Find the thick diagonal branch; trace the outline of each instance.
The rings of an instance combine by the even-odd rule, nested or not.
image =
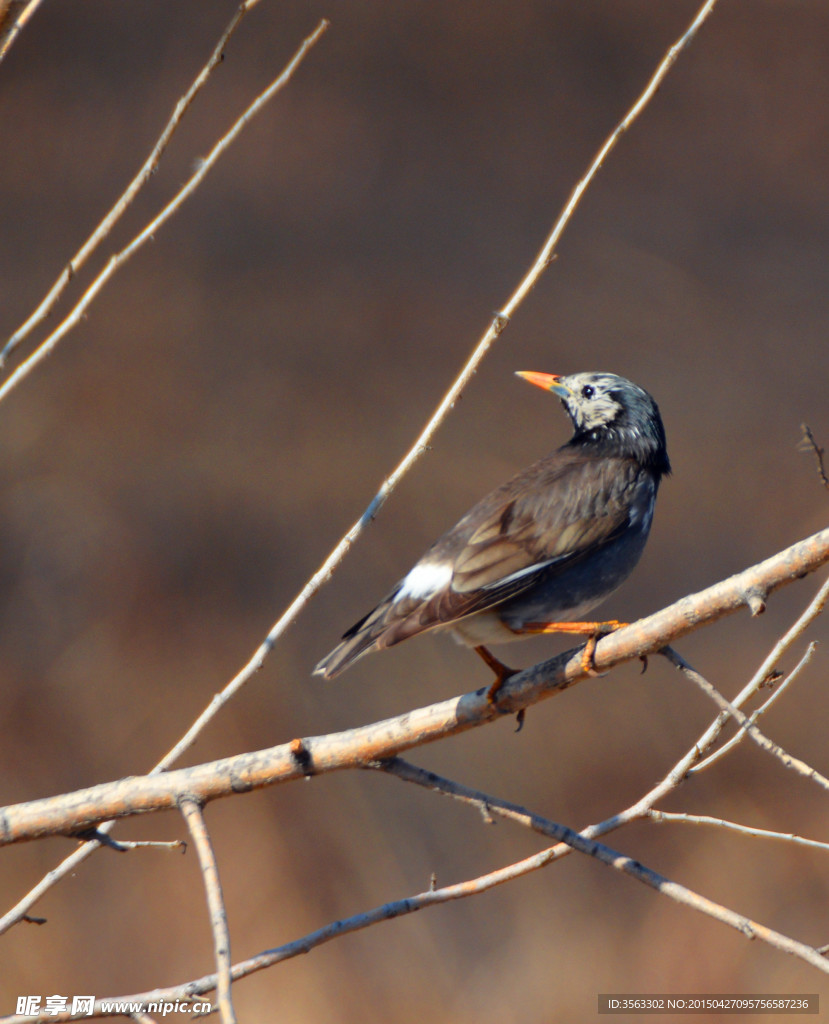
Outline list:
[[[177,807],[183,796],[190,795],[204,803],[214,799],[310,775],[356,767],[483,725],[506,713],[514,713],[588,677],[577,651],[570,651],[514,675],[501,689],[496,708],[487,701],[485,688],[392,718],[339,733],[300,739],[266,749],[161,774],[130,778],[63,795],[0,809],[0,845],[56,834],[72,834],[102,821]],[[599,641],[594,662],[601,671],[654,652],[690,632],[771,594],[774,590],[814,570],[829,561],[829,528],[715,585],[683,599]]]

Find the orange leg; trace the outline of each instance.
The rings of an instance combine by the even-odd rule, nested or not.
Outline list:
[[[523,634],[539,635],[553,633],[570,633],[589,636],[582,654],[582,667],[584,671],[592,675],[596,674],[594,659],[595,650],[598,639],[605,635],[629,624],[616,620],[609,620],[598,622],[578,622],[528,623],[519,632]]]
[[[515,674],[517,670],[510,668],[497,659],[485,646],[476,646],[474,649],[487,665],[496,675],[496,679],[490,686],[487,691],[487,701],[491,704],[495,703],[498,692],[505,681]]]

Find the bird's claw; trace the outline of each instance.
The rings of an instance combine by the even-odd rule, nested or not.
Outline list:
[[[597,669],[595,665],[595,652],[599,634],[594,634],[589,638],[582,651],[581,660],[581,667],[583,672],[590,677],[597,677],[601,674]]]
[[[595,666],[595,653],[597,645],[599,639],[629,624],[615,620],[605,622],[595,624],[596,628],[589,638],[582,651],[581,662],[581,669],[590,677],[597,677],[602,674]],[[647,667],[647,659],[643,658],[644,666]]]

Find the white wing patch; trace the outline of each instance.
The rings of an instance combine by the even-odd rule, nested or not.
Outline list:
[[[451,581],[453,574],[452,566],[448,563],[432,562],[423,562],[417,564],[403,580],[401,587],[396,596],[397,599],[409,598],[416,599],[423,599],[428,598],[444,587]]]

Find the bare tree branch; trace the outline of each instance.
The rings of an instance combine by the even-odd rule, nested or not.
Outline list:
[[[42,0],[8,0],[0,5],[0,62],[4,59],[9,49],[19,35],[25,24],[31,19]]]
[[[594,857],[606,865],[623,872],[679,902],[740,930],[750,938],[758,937],[779,949],[796,955],[829,974],[829,963],[812,947],[795,941],[744,917],[655,872],[636,861],[595,841],[585,830],[577,832],[516,805],[423,770],[398,758],[368,766],[477,807],[484,817],[495,814],[557,840],[559,844],[535,856],[546,858],[543,865],[537,864],[534,857],[520,863],[532,870],[557,860],[566,852],[576,851]],[[787,838],[778,833],[767,833],[755,829],[756,834],[763,834],[776,838]],[[803,840],[807,844],[829,849],[829,845]]]
[[[184,796],[205,802],[225,796],[310,775],[356,767],[484,724],[506,713],[513,713],[589,677],[577,648],[511,676],[499,692],[497,707],[488,702],[485,688],[390,719],[340,733],[294,740],[285,744],[188,768],[107,783],[63,796],[37,800],[0,809],[0,845],[32,839],[49,834],[74,834],[102,821],[175,807]],[[600,671],[661,650],[670,642],[747,604],[750,596],[762,592],[765,598],[774,590],[829,561],[829,528],[750,568],[603,638],[596,647],[594,663]],[[745,718],[737,708],[724,703],[739,721]]]
[[[260,0],[243,0],[207,62],[182,98],[178,101],[171,117],[143,165],[133,180],[80,249],[70,260],[50,290],[32,314],[10,338],[0,353],[0,368],[4,365],[7,358],[34,328],[46,318],[53,309],[68,284],[122,216],[145,184],[157,170],[162,156],[188,109],[197,95],[207,83],[213,71],[223,61],[224,49],[245,15]]]
[[[758,939],[782,951],[798,957],[824,973],[829,973],[829,963],[818,950],[734,911],[650,869],[628,856],[560,824],[531,813],[525,809],[441,778],[408,766],[398,772],[390,765],[374,765],[469,803],[476,803],[487,812],[491,811],[557,839],[569,848],[590,856],[606,866],[629,876],[681,904],[713,918],[739,931],[749,939]],[[545,867],[558,859],[560,846],[556,845],[489,873],[452,885],[428,890],[331,923],[300,938],[235,964],[230,971],[234,982],[309,951],[331,940],[376,924],[448,902],[476,895]],[[216,974],[212,974],[176,986],[117,997],[120,1002],[144,1004],[188,999],[214,991],[218,983]],[[67,1013],[24,1019],[66,1021],[80,1018]],[[93,1017],[103,1014],[102,1000],[96,1000]],[[7,1018],[7,1024],[15,1024],[25,1018]]]
[[[194,842],[204,882],[214,943],[217,983],[216,989],[219,1013],[223,1024],[237,1024],[231,996],[231,977],[230,936],[217,864],[200,803],[190,797],[180,801],[180,808]]]
[[[70,313],[24,362],[10,375],[0,388],[0,402],[44,359],[52,352],[59,342],[82,318],[92,301],[118,269],[125,264],[134,253],[150,240],[158,230],[180,207],[195,190],[219,158],[251,120],[277,92],[288,83],[305,56],[326,30],[329,23],[323,20],[305,40],[282,72],[248,107],[232,126],[218,141],[207,156],[200,161],[196,170],[168,204],[162,210],[128,245],[111,257]]]
[[[720,714],[692,746],[653,788],[632,805],[602,822],[582,828],[580,834],[588,838],[594,838],[619,828],[633,821],[651,817],[655,804],[677,788],[694,774],[696,765],[716,741],[720,734],[723,722],[731,715],[727,712]],[[477,805],[486,819],[490,817],[488,804],[486,795],[449,781],[396,757],[366,765],[454,797]],[[753,678],[733,702],[735,708],[748,697],[756,680],[766,678],[768,668],[803,631],[823,606],[826,589],[829,585],[828,580],[797,621],[777,644]],[[556,856],[561,857],[573,852],[569,846],[561,843],[556,849]],[[523,810],[499,800],[499,808],[511,806],[520,814]],[[712,755],[704,764],[714,760]]]
[[[40,360],[75,323],[94,296],[111,277],[118,265],[127,259],[178,206],[202,179],[212,164],[253,116],[273,94],[288,82],[305,55],[328,27],[328,22],[323,20],[301,46],[292,60],[270,87],[251,104],[229,132],[223,136],[177,196],[128,247],[112,258],[71,314],[29,359],[0,388],[0,399]],[[259,0],[244,0],[201,73],[177,106],[172,117],[142,169],[113,209],[71,262],[64,273],[72,274],[110,229],[115,220],[120,217],[142,183],[146,171],[154,169],[185,111],[222,55],[222,49],[238,25],[240,18]],[[0,922],[0,933],[16,920],[23,920],[31,906],[59,881],[71,873],[100,847],[100,841],[90,841],[75,851],[39,881]],[[18,331],[8,344],[8,351],[51,309],[66,283],[62,275],[30,319]],[[98,830],[102,835],[111,830],[111,825],[103,823]],[[272,646],[266,642],[262,646],[263,655]],[[160,771],[166,766],[163,760],[154,769]]]
[[[792,626],[779,640],[751,679],[733,701],[733,705],[739,708],[769,680],[777,669],[780,660],[793,644],[805,631],[823,610],[829,597],[829,579],[827,579],[805,610]],[[707,767],[716,760],[745,734],[741,726],[740,731],[720,749],[701,762],[689,769],[691,773],[697,772]],[[730,715],[722,714],[716,724],[718,733]],[[780,689],[789,684],[783,683]],[[759,714],[763,708],[754,713]]]

